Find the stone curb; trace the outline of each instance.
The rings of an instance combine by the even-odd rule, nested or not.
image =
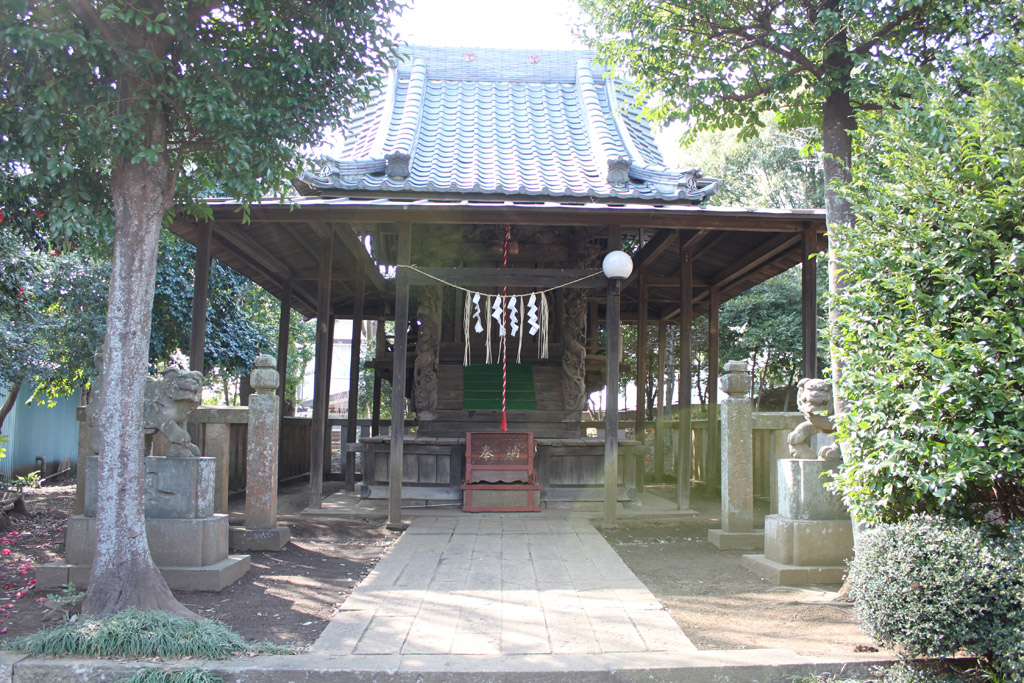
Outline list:
[[[640,680],[656,683],[751,683],[790,683],[793,678],[813,674],[840,674],[844,677],[872,677],[874,668],[894,664],[893,658],[870,654],[839,657],[796,655],[788,650],[714,650],[686,653],[648,653],[636,654],[516,656],[383,655],[345,656],[316,653],[282,656],[267,656],[218,661],[130,661],[47,658],[0,652],[0,683],[105,683],[120,680],[143,668],[203,668],[231,683],[326,683],[340,680],[371,683],[441,683],[445,682],[490,683],[630,682]]]

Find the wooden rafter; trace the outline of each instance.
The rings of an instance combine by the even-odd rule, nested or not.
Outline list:
[[[803,235],[794,235],[784,234],[773,237],[758,248],[749,252],[731,266],[721,271],[711,278],[711,285],[720,287],[748,273],[778,255],[801,243]]]

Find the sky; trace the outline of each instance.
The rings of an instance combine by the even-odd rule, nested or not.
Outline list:
[[[576,4],[570,0],[409,0],[411,4],[394,23],[400,38],[409,44],[438,47],[513,48],[524,49],[579,49],[583,47],[574,37],[571,28],[576,11]]]

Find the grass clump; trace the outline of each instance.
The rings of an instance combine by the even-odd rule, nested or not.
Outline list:
[[[150,667],[138,670],[132,676],[121,679],[118,683],[223,683],[224,679],[204,669],[194,667],[186,669],[174,670],[168,670]]]
[[[127,610],[98,619],[85,618],[12,640],[3,647],[36,655],[122,658],[127,659],[152,658],[183,658],[220,659],[239,654],[285,654],[291,652],[288,648],[270,643],[249,643],[244,638],[221,623],[205,619],[191,620],[161,612],[147,612],[135,610]]]

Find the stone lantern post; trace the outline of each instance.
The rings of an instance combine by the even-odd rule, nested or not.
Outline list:
[[[289,527],[277,525],[278,458],[280,417],[280,398],[276,393],[279,380],[275,357],[260,354],[255,361],[255,367],[250,377],[250,383],[255,392],[249,399],[249,415],[246,472],[245,528],[230,528],[230,544],[233,550],[279,551],[291,540]]]
[[[753,527],[753,428],[752,403],[749,396],[751,381],[747,362],[734,360],[726,362],[720,382],[721,388],[727,395],[721,406],[721,482],[722,528],[709,530],[709,541],[720,549],[763,549],[764,531],[755,531]]]

